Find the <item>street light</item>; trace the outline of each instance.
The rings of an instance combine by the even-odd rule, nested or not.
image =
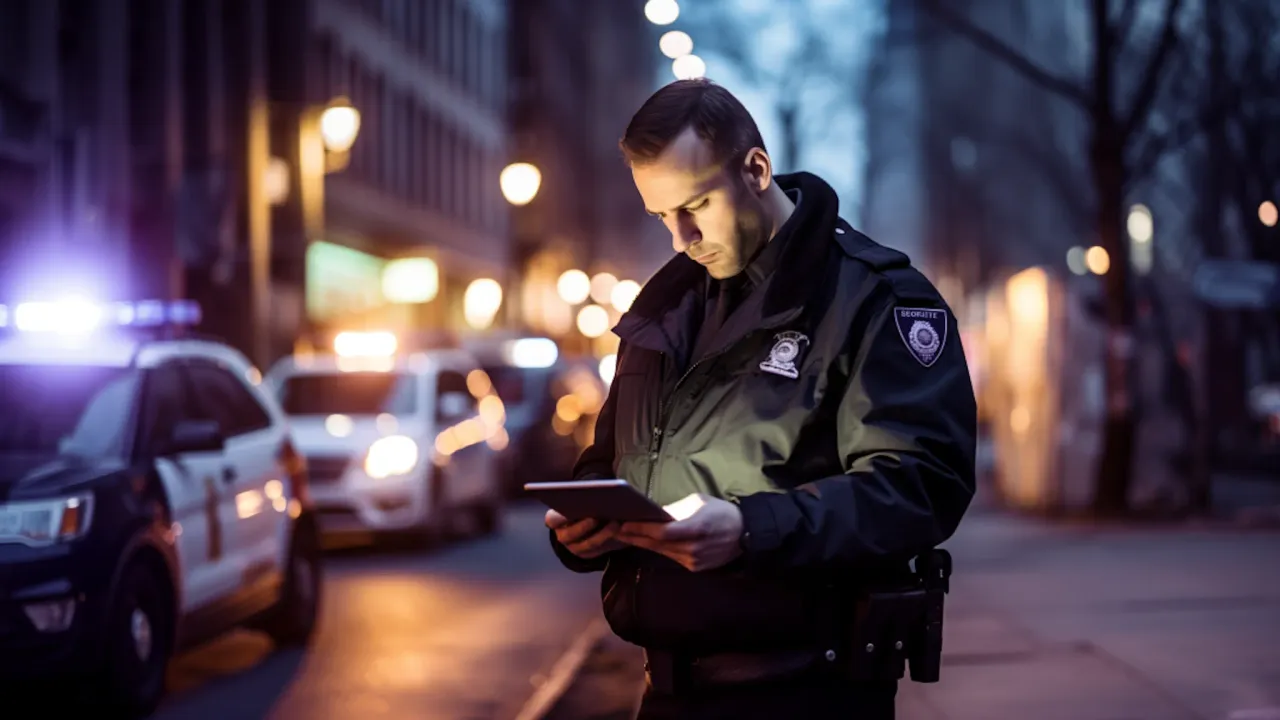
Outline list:
[[[1075,246],[1068,250],[1066,257],[1066,261],[1069,269],[1073,274],[1081,276],[1086,275],[1089,271],[1086,262],[1086,251],[1083,247]]]
[[[1135,271],[1141,275],[1149,274],[1154,262],[1154,258],[1152,250],[1152,242],[1154,234],[1154,226],[1152,213],[1145,205],[1137,204],[1132,207],[1127,219],[1127,229],[1131,242],[1131,260]]]
[[[661,26],[669,25],[674,22],[679,16],[680,11],[678,3],[674,0],[648,0],[644,8],[645,17],[652,23]]]
[[[592,304],[584,307],[579,311],[577,319],[577,327],[582,334],[590,339],[599,337],[609,330],[609,314],[602,306]]]
[[[476,329],[484,329],[490,326],[501,306],[503,293],[501,285],[495,280],[488,278],[483,278],[472,281],[464,293],[464,314],[467,324]]]
[[[499,180],[501,190],[507,201],[513,205],[522,206],[532,201],[539,191],[541,182],[541,173],[535,165],[523,162],[511,163],[501,172]]]
[[[590,279],[590,296],[595,302],[603,305],[609,303],[611,299],[611,293],[618,282],[618,278],[610,273],[604,272],[597,274]]]
[[[659,41],[659,46],[662,53],[673,60],[693,52],[693,40],[687,33],[677,30],[672,30],[663,34]]]
[[[706,67],[705,63],[699,56],[692,54],[688,54],[675,59],[672,64],[672,69],[673,73],[677,79],[684,80],[700,78],[704,76],[706,72]]]
[[[360,129],[360,112],[344,97],[339,97],[330,102],[322,112],[320,118],[320,132],[326,150],[333,153],[345,153],[352,147]]]
[[[639,284],[631,280],[622,280],[613,287],[610,298],[611,303],[618,312],[623,313],[627,312],[640,292],[640,288]]]
[[[1261,223],[1267,227],[1275,227],[1280,219],[1280,212],[1274,202],[1268,200],[1260,204],[1258,214]]]
[[[1086,251],[1085,258],[1086,265],[1089,270],[1095,274],[1099,275],[1103,275],[1108,272],[1110,265],[1110,260],[1108,252],[1102,246],[1092,246]]]
[[[589,277],[581,270],[572,269],[564,272],[558,279],[556,285],[558,294],[567,304],[576,305],[586,301],[590,294],[591,284]]]

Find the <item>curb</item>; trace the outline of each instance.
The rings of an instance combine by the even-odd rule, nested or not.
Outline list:
[[[555,662],[546,679],[529,698],[515,717],[515,720],[542,720],[554,707],[570,686],[586,660],[608,631],[608,624],[602,619],[594,619],[574,641],[561,657]]]

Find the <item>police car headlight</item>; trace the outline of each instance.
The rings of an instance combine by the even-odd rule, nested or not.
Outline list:
[[[88,530],[92,519],[93,499],[90,493],[48,500],[15,502],[0,505],[0,542],[20,542],[30,544],[42,544],[61,541],[68,541],[83,536]]]
[[[378,479],[407,474],[416,467],[419,457],[418,445],[409,437],[396,435],[382,438],[373,443],[369,450],[365,463],[366,473],[372,478]]]

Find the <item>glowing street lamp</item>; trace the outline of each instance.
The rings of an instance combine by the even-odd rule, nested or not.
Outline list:
[[[464,293],[464,314],[466,322],[475,329],[484,329],[490,326],[493,322],[497,313],[501,306],[503,294],[501,285],[495,280],[488,278],[481,278],[471,282]]]
[[[1089,271],[1097,275],[1103,275],[1108,272],[1110,265],[1109,253],[1102,246],[1092,246],[1086,251],[1085,258],[1086,265]]]
[[[1280,219],[1280,212],[1274,202],[1268,200],[1260,204],[1258,211],[1258,215],[1261,223],[1267,227],[1275,227]]]
[[[1132,207],[1127,219],[1127,229],[1130,239],[1130,249],[1131,261],[1136,272],[1141,275],[1149,273],[1153,266],[1154,260],[1152,243],[1154,235],[1154,223],[1152,213],[1145,205],[1137,204]]]
[[[360,130],[361,118],[359,111],[343,96],[332,101],[322,112],[320,118],[320,131],[325,149],[334,153],[345,153],[351,149]]]
[[[609,314],[602,306],[592,304],[584,307],[579,311],[577,318],[577,327],[582,334],[589,338],[598,338],[609,330]]]
[[[572,269],[565,272],[559,277],[556,286],[560,298],[570,305],[576,305],[586,301],[591,291],[591,282],[589,277],[581,270]]]
[[[526,205],[535,198],[540,188],[541,180],[541,173],[535,165],[523,162],[509,164],[501,173],[499,180],[501,191],[508,202],[513,205],[520,206]]]
[[[676,78],[682,80],[695,79],[704,77],[706,72],[706,64],[699,56],[692,54],[688,54],[675,59],[672,64],[672,71]]]
[[[645,17],[652,23],[661,26],[669,25],[674,22],[679,16],[680,11],[679,6],[676,0],[648,0],[644,8]]]
[[[663,34],[659,41],[660,51],[667,57],[673,60],[692,53],[693,49],[693,40],[687,33],[677,30],[672,30]]]

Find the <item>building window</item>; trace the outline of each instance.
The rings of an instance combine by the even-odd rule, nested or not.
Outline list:
[[[439,191],[438,144],[438,125],[432,108],[426,107],[423,112],[425,125],[422,163],[424,167],[425,177],[425,194],[426,206],[432,210],[439,210],[439,204],[438,195]]]
[[[447,215],[451,215],[453,211],[453,200],[455,184],[455,176],[452,151],[453,143],[453,132],[449,124],[442,119],[439,135],[438,158],[437,166],[440,174],[440,211]]]
[[[422,58],[430,63],[434,60],[435,43],[435,17],[439,4],[439,0],[420,0],[421,6],[416,18],[419,25],[417,29],[417,51],[422,54]]]
[[[370,120],[370,128],[373,132],[370,138],[371,152],[370,176],[374,185],[385,190],[389,185],[389,177],[387,157],[390,137],[387,127],[386,83],[383,77],[378,74],[373,76],[371,85]]]
[[[452,25],[453,14],[452,9],[452,0],[440,0],[436,31],[437,43],[436,61],[438,69],[442,75],[450,76],[452,72],[451,54],[453,42]]]
[[[401,95],[398,110],[400,146],[398,150],[399,162],[399,193],[401,198],[408,203],[412,202],[414,195],[414,183],[413,174],[415,165],[414,148],[414,106],[410,95],[406,93]]]

